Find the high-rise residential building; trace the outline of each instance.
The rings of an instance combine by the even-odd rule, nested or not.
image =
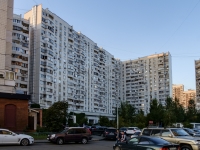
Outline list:
[[[15,74],[11,69],[11,63],[12,45],[12,37],[13,19],[12,21],[13,15],[13,0],[0,0],[0,92],[5,93],[15,93]]]
[[[186,108],[187,108],[190,100],[194,100],[196,105],[196,91],[191,89],[188,89],[188,91],[184,91],[183,94],[183,100],[185,103],[185,105],[182,105]]]
[[[29,92],[32,96],[32,102],[39,103],[42,108],[49,108],[54,102],[61,101],[68,101],[69,107],[69,111],[77,113],[84,112],[86,115],[90,123],[96,123],[100,115],[109,117],[110,118],[114,118],[113,114],[117,105],[121,99],[121,70],[122,62],[102,48],[98,47],[96,43],[80,32],[75,31],[72,26],[58,16],[47,9],[43,9],[41,5],[36,5],[31,10],[24,14],[24,18],[27,19],[32,27],[30,33],[30,53]]]
[[[196,101],[199,105],[200,101],[200,60],[195,60],[195,70],[196,84]]]
[[[13,18],[13,24],[12,43],[12,56],[11,67],[14,72],[15,72],[16,76],[15,85],[17,95],[18,94],[27,94],[28,92],[28,75],[29,69],[28,71],[29,61],[29,21],[22,18],[21,15],[15,15],[14,13]]]
[[[165,105],[165,101],[167,97],[171,97],[172,95],[171,88],[172,90],[172,85],[171,80],[172,82],[171,60],[171,56],[169,52],[166,53],[156,54],[144,57],[139,58],[135,60],[124,61],[123,64],[122,83],[123,87],[123,100],[128,102],[134,106],[135,106],[135,108],[143,110],[146,115],[149,111],[151,99],[157,99],[160,104]]]
[[[186,104],[185,100],[184,102],[183,99],[184,85],[182,84],[174,84],[172,85],[173,97],[171,97],[175,100],[176,99],[178,99],[180,104],[182,104],[184,107]]]

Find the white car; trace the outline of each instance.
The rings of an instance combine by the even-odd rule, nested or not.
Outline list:
[[[18,144],[24,146],[26,146],[34,143],[34,138],[28,135],[22,134],[17,134],[11,131],[6,129],[1,129],[0,127],[0,142],[1,146],[3,144],[9,145],[10,144]]]
[[[126,134],[131,134],[131,135],[135,133],[136,131],[140,131],[141,130],[137,127],[128,127],[128,130],[127,128]]]

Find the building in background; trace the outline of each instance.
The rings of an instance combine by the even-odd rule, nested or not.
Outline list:
[[[13,19],[12,21],[13,15],[13,0],[1,0],[0,3],[0,92],[5,93],[15,93],[15,74],[12,70],[11,67],[11,63],[12,45],[12,37]]]
[[[198,111],[200,108],[200,60],[195,60],[195,72],[196,86],[196,100]]]
[[[186,106],[186,103],[183,98],[184,86],[183,84],[174,84],[172,85],[173,97],[172,96],[173,100],[178,99],[180,104],[184,106]]]
[[[165,105],[165,101],[167,97],[172,97],[172,75],[171,60],[171,56],[169,52],[167,53],[156,54],[140,58],[139,58],[135,60],[124,61],[123,64],[122,83],[123,87],[123,100],[128,102],[134,106],[139,110],[139,109],[143,110],[146,115],[149,111],[150,107],[150,103],[152,99],[156,99],[163,105]]]
[[[29,21],[22,18],[21,15],[15,15],[14,13],[13,18],[13,24],[12,43],[12,58],[11,65],[12,71],[14,71],[16,75],[15,86],[17,95],[18,94],[27,94],[28,92],[28,75],[29,69],[28,71],[29,61]]]
[[[30,21],[32,28],[30,32],[30,54],[29,91],[32,96],[32,102],[39,103],[42,108],[49,108],[54,102],[61,101],[68,101],[70,111],[77,113],[84,112],[86,115],[90,123],[97,123],[100,115],[109,117],[110,119],[115,118],[113,114],[117,105],[121,99],[121,70],[122,62],[102,48],[98,47],[96,43],[80,32],[75,31],[72,26],[58,16],[47,9],[43,9],[41,5],[36,5],[31,10],[24,14],[24,18]]]
[[[183,105],[187,110],[189,103],[190,100],[194,100],[195,104],[197,104],[196,101],[196,91],[191,89],[188,89],[188,91],[184,91],[183,94],[183,102],[185,102],[185,105]]]

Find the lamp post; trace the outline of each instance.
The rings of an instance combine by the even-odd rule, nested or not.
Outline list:
[[[117,129],[119,128],[119,124],[118,111],[118,103],[117,105]]]

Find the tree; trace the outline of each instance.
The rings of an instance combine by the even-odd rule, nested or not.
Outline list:
[[[45,111],[44,117],[43,119],[44,123],[49,130],[49,131],[53,131],[56,132],[62,130],[66,124],[67,118],[68,103],[64,101],[57,101],[59,102],[55,102],[50,108]]]
[[[144,112],[141,110],[140,109],[137,115],[136,113],[135,122],[135,126],[136,126],[142,129],[143,128],[146,126],[147,126],[147,119],[145,115],[144,117]]]
[[[136,110],[132,105],[127,102],[122,102],[118,110],[118,114],[120,118],[121,116],[124,120],[124,124],[126,124],[126,126],[130,126],[134,124],[134,122],[135,110]]]
[[[147,120],[149,121],[153,121],[154,125],[155,123],[157,124],[161,124],[159,123],[163,122],[163,117],[164,109],[162,105],[163,104],[158,103],[157,99],[153,99],[150,103],[150,111],[148,115],[147,113]]]
[[[105,126],[109,127],[110,125],[110,121],[109,121],[108,117],[104,116],[99,116],[99,123],[101,126]]]
[[[198,117],[197,116],[197,112],[195,102],[194,100],[189,100],[188,105],[188,109],[186,113],[188,123],[189,122],[196,122],[196,121]]]

